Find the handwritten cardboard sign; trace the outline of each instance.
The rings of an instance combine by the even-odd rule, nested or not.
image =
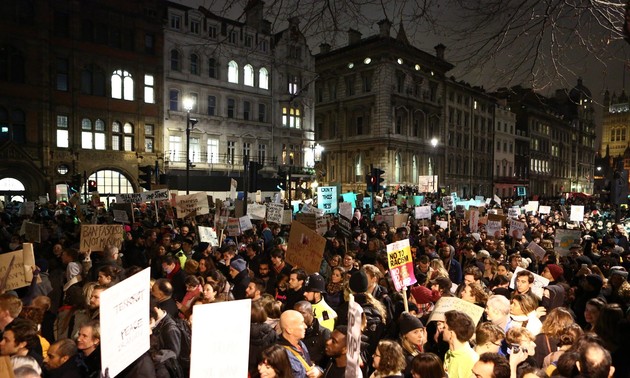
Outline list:
[[[449,311],[456,310],[464,313],[471,317],[474,324],[477,324],[481,318],[484,312],[484,308],[475,304],[468,302],[456,297],[441,297],[437,303],[427,322],[436,321],[445,321],[444,314]]]
[[[175,199],[175,206],[177,210],[178,218],[184,218],[193,215],[200,215],[209,214],[209,207],[207,195],[203,192],[195,193],[196,194],[177,196]]]
[[[0,254],[0,278],[7,276],[7,269],[8,269],[12,259],[13,259],[13,264],[8,274],[5,290],[12,290],[30,285],[33,278],[33,268],[35,265],[33,246],[31,243],[24,243],[21,250]]]
[[[141,271],[102,292],[100,298],[100,325],[105,332],[101,333],[101,366],[103,374],[107,370],[110,377],[114,377],[150,348],[150,331],[149,316],[150,284],[150,267]]]
[[[92,251],[103,251],[106,246],[111,245],[115,246],[119,248],[122,246],[123,236],[123,228],[121,224],[109,225],[93,225],[81,224],[80,245],[80,251],[87,251],[89,248]]]
[[[301,267],[308,273],[314,273],[319,271],[320,266],[326,244],[326,239],[318,234],[316,231],[310,229],[302,223],[296,221],[292,223],[286,255],[286,260],[293,265]]]
[[[138,203],[154,201],[161,201],[170,199],[169,189],[162,189],[158,190],[147,191],[140,193],[134,193],[116,194],[116,203]]]
[[[282,204],[280,203],[268,203],[267,205],[266,214],[267,222],[271,223],[282,224],[282,216],[284,208]]]

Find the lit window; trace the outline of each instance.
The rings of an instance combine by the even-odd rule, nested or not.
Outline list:
[[[244,85],[249,86],[254,86],[254,71],[252,66],[248,64],[244,66]]]
[[[301,114],[300,109],[296,108],[292,108],[283,107],[282,114],[282,122],[285,127],[300,129],[301,127]]]
[[[219,161],[219,140],[217,139],[208,139],[207,144],[207,162],[213,164],[218,163]]]
[[[144,99],[145,103],[155,103],[154,88],[154,79],[153,75],[146,75],[145,73],[144,80]]]
[[[68,148],[69,146],[68,116],[58,115],[57,118],[57,132],[56,130],[57,147],[62,148]]]
[[[84,149],[92,149],[93,147],[92,123],[90,119],[84,118],[86,119],[82,119],[81,124],[82,133],[81,134],[81,141],[82,139],[81,147]]]
[[[263,67],[259,71],[259,87],[262,89],[268,89],[268,87],[269,83],[268,82],[269,78],[267,69]]]
[[[238,64],[234,61],[230,61],[228,64],[228,82],[233,83],[238,83]]]
[[[111,77],[112,98],[133,101],[134,98],[133,93],[133,80],[131,75],[129,72],[122,70],[115,70]]]
[[[182,137],[178,136],[170,135],[169,138],[169,157],[170,161],[177,162],[184,162],[184,156],[181,151],[182,147]]]

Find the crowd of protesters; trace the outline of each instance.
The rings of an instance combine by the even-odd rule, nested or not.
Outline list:
[[[0,294],[0,355],[11,356],[15,377],[100,377],[101,366],[99,317],[100,293],[146,267],[151,267],[151,348],[122,372],[119,377],[188,377],[194,305],[251,298],[252,302],[248,371],[251,377],[345,377],[349,293],[363,309],[360,361],[356,361],[364,377],[500,377],[630,377],[630,284],[628,278],[630,249],[623,214],[586,199],[584,222],[568,222],[558,200],[540,201],[552,207],[550,214],[521,214],[517,217],[528,226],[519,240],[502,228],[499,235],[488,236],[482,223],[474,234],[465,220],[445,213],[438,199],[426,198],[434,207],[431,220],[418,221],[403,201],[398,211],[411,213],[406,224],[397,228],[374,221],[374,211],[356,211],[348,238],[333,215],[330,219],[325,251],[319,272],[307,272],[284,259],[291,226],[254,221],[253,228],[236,237],[223,234],[217,247],[198,240],[196,226],[214,226],[214,213],[187,219],[169,219],[166,211],[152,212],[153,207],[144,205],[135,208],[135,223],[126,226],[122,247],[108,246],[103,252],[78,252],[81,223],[112,223],[112,216],[102,208],[80,213],[70,204],[36,206],[33,216],[18,216],[17,204],[7,204],[0,216],[0,246],[2,253],[21,249],[25,237],[20,232],[23,220],[42,224],[42,242],[34,244],[36,267],[32,286]],[[404,239],[410,240],[416,283],[403,292],[395,291],[389,272],[386,245]],[[446,312],[442,320],[427,322],[439,299],[453,295],[484,309],[482,319],[476,324],[469,314],[454,310]],[[582,239],[562,255],[554,247],[555,231],[563,227],[581,230]],[[540,296],[533,292],[534,273],[550,280]],[[546,251],[540,259],[528,247],[532,240]],[[513,202],[491,203],[487,207],[507,211]],[[449,220],[448,229],[439,228],[436,220]]]

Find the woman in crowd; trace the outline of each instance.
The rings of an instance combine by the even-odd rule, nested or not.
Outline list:
[[[563,330],[575,323],[575,322],[570,312],[566,308],[558,307],[549,312],[542,324],[541,331],[536,337],[535,340],[536,345],[535,358],[537,366],[541,366],[545,357],[549,354],[557,350],[559,337]]]
[[[600,313],[602,309],[606,304],[601,298],[597,297],[596,298],[592,298],[588,300],[585,307],[584,316],[586,323],[587,323],[584,328],[585,331],[592,331],[597,323]]]
[[[573,323],[559,332],[557,346],[557,350],[552,352],[544,357],[542,367],[544,369],[548,376],[552,376],[553,372],[555,371],[557,362],[562,354],[570,348],[583,333],[582,328],[577,323]]]
[[[372,365],[375,369],[374,373],[369,378],[403,378],[403,371],[406,367],[405,356],[404,358],[402,347],[397,343],[390,340],[381,340],[378,345],[373,355],[373,360]]]
[[[257,356],[263,352],[267,348],[276,342],[277,338],[277,334],[271,326],[266,323],[267,315],[262,305],[258,302],[251,302],[251,309],[250,339],[249,346],[249,360],[248,371],[252,374],[256,374]]]
[[[497,275],[502,275],[508,278],[508,280],[511,280],[512,276],[513,273],[510,271],[509,266],[507,263],[499,263],[497,267]]]
[[[331,306],[336,312],[340,305],[344,300],[345,274],[345,269],[341,267],[336,267],[332,269],[331,276],[326,287],[326,291],[324,294],[324,298],[327,304]]]
[[[262,351],[260,357],[260,361],[257,368],[260,378],[293,378],[293,375],[288,357],[286,349],[278,345],[273,345]]]
[[[542,327],[542,324],[537,316],[536,311],[537,305],[534,298],[532,296],[525,294],[515,294],[511,301],[510,310],[510,316],[512,319],[512,323],[513,327],[524,327],[534,335],[538,335]]]
[[[447,376],[443,368],[443,363],[438,356],[432,353],[423,353],[414,357],[411,363],[411,376],[414,378],[443,378],[447,377]]]
[[[431,278],[432,279],[434,279],[438,277],[445,277],[449,278],[449,275],[447,270],[445,269],[444,264],[442,260],[436,258],[436,259],[431,260],[430,264]]]
[[[486,257],[488,258],[484,258],[484,266],[483,279],[489,283],[488,287],[491,289],[496,285],[494,281],[497,274],[497,270],[498,266],[497,261],[490,257]]]
[[[192,312],[192,304],[194,299],[199,297],[202,293],[203,289],[200,281],[198,277],[190,275],[185,278],[186,293],[181,303],[177,303],[177,306],[180,312],[179,314],[180,318],[185,319],[189,317]]]
[[[97,281],[99,285],[108,286],[112,286],[119,282],[119,278],[121,277],[122,270],[120,267],[113,265],[105,265],[98,269],[98,281]]]
[[[399,342],[401,346],[405,360],[406,369],[405,370],[405,376],[410,372],[411,363],[412,359],[422,353],[423,346],[426,341],[426,334],[424,326],[420,320],[412,314],[403,311],[398,321],[398,326],[400,333],[400,337]]]

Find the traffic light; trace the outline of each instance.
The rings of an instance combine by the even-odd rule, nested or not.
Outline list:
[[[384,178],[382,178],[382,174],[386,173],[385,172],[379,168],[373,168],[372,171],[372,191],[376,193],[382,191],[380,190],[384,191],[387,189],[381,184],[384,182]]]
[[[253,161],[249,161],[248,170],[248,187],[247,191],[250,193],[256,192],[258,189],[258,181],[257,183],[258,175],[258,171],[263,168],[263,165],[257,162]]]
[[[139,172],[138,178],[140,182],[140,186],[145,189],[147,190],[151,190],[152,178],[152,176],[154,172],[154,167],[150,165],[145,166],[139,167],[139,171],[143,173],[141,175]]]
[[[287,189],[287,176],[286,172],[282,171],[280,171],[277,173],[278,179],[278,183],[277,187],[279,190],[286,191]]]
[[[96,180],[88,180],[88,193],[98,192],[97,184]]]
[[[82,182],[82,175],[80,174],[73,174],[71,178],[71,183],[70,188],[69,188],[72,193],[80,193],[81,186]]]

